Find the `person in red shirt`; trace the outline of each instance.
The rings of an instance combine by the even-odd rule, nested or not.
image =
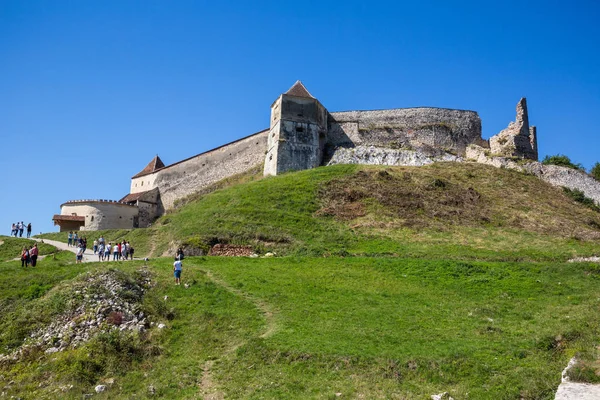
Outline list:
[[[31,265],[33,267],[35,267],[37,262],[38,254],[38,249],[37,244],[34,244],[30,251]]]

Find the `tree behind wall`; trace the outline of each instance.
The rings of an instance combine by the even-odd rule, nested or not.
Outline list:
[[[590,171],[590,175],[596,179],[596,180],[600,181],[600,162],[596,162]]]

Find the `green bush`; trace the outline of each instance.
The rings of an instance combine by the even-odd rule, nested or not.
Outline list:
[[[547,165],[557,165],[579,170],[584,170],[584,167],[580,164],[574,164],[567,155],[559,155],[547,156],[542,160],[542,164]]]
[[[580,203],[596,211],[600,211],[600,207],[597,206],[593,199],[586,197],[584,193],[580,190],[576,189],[570,189],[566,187],[563,187],[564,192],[575,201]]]
[[[600,181],[600,162],[596,162],[590,171],[590,175],[596,179],[596,180]]]

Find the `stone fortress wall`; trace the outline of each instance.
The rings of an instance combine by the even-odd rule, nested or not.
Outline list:
[[[268,131],[265,130],[218,148],[168,166],[156,172],[154,184],[160,191],[160,206],[161,212],[173,207],[175,200],[185,197],[216,182],[236,174],[243,173],[260,164],[264,161]]]
[[[119,202],[107,200],[76,200],[66,202],[61,205],[61,215],[75,215],[85,217],[85,224],[80,230],[89,230],[112,229],[129,229],[137,225],[138,212],[138,207]]]
[[[334,149],[340,147],[352,148],[360,146],[371,146],[395,149],[417,149],[427,147],[434,149],[441,149],[453,154],[464,155],[468,145],[474,143],[483,144],[481,137],[481,120],[476,112],[459,110],[421,107],[417,108],[365,111],[331,112],[329,124],[327,145]]]
[[[61,206],[61,215],[85,215],[85,230],[117,228],[146,227],[167,210],[173,208],[176,200],[192,194],[220,180],[249,170],[264,163],[264,175],[276,175],[284,172],[342,163],[419,166],[438,161],[474,161],[501,167],[518,169],[533,174],[554,185],[578,189],[600,204],[600,183],[583,172],[555,166],[545,166],[537,162],[538,157],[536,128],[529,125],[526,100],[522,98],[517,105],[517,117],[505,130],[487,140],[481,138],[481,119],[475,111],[422,107],[416,108],[362,111],[330,112],[298,81],[285,93],[279,96],[271,106],[270,128],[214,149],[167,166],[157,157],[131,180],[130,193],[118,202],[89,202],[78,205],[66,203]],[[530,163],[516,163],[514,159],[529,159]]]

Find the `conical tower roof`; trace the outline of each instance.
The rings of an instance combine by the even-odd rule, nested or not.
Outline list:
[[[157,154],[144,169],[140,172],[132,177],[132,179],[140,177],[146,175],[150,174],[161,168],[165,167],[165,165],[159,157]]]
[[[314,98],[308,91],[305,87],[300,80],[299,80],[295,82],[295,83],[285,94],[294,96],[299,97]]]

